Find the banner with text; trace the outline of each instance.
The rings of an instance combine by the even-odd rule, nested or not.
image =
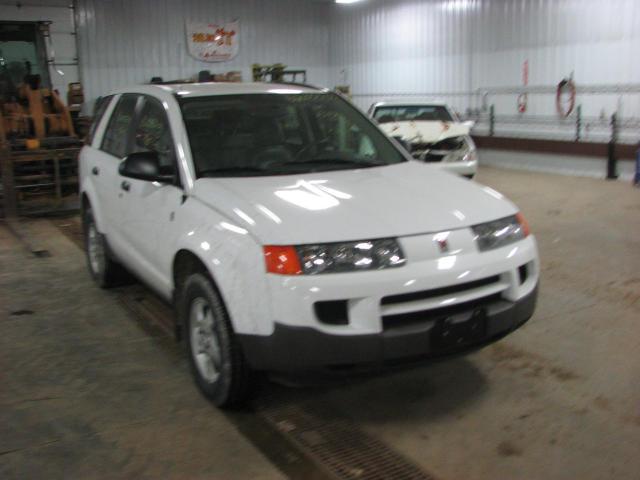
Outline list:
[[[187,22],[186,26],[187,34],[187,42],[190,55],[202,61],[213,62],[225,61],[232,59],[237,55],[239,46],[239,21],[235,21],[223,24],[215,24]]]

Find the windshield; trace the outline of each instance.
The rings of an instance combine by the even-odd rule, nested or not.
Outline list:
[[[438,121],[449,122],[454,121],[448,109],[444,106],[382,106],[375,109],[374,117],[379,124],[386,123],[404,121]]]
[[[334,93],[308,94],[249,94],[183,98],[180,102],[196,170],[198,176],[244,176],[277,175],[382,166],[407,161],[395,147],[362,113]]]

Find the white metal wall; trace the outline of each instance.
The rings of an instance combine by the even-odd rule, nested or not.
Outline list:
[[[529,85],[554,85],[573,72],[577,84],[619,84],[640,82],[640,0],[371,0],[361,4],[332,6],[330,45],[331,73],[333,82],[351,84],[357,103],[364,107],[388,93],[434,93],[472,91],[479,88],[522,85],[522,62],[529,60]],[[598,95],[584,100],[583,111],[584,115],[597,115],[604,109],[610,115],[620,100],[620,95]],[[553,112],[553,99],[548,96],[530,97],[528,114],[548,114]],[[516,96],[493,99],[499,113],[516,114]],[[640,114],[640,94],[622,98],[626,115]],[[469,105],[469,96],[442,96],[462,111]]]
[[[10,2],[4,1],[0,3],[0,20],[7,21],[50,21],[51,48],[47,47],[49,58],[54,60],[57,64],[50,67],[49,71],[53,87],[59,90],[62,100],[66,101],[67,84],[79,81],[79,74],[77,62],[77,53],[73,22],[73,11],[70,7],[72,0],[37,0],[33,1],[25,0],[20,2]]]
[[[204,69],[219,72],[241,69],[245,80],[250,79],[250,64],[282,62],[290,66],[309,70],[309,82],[329,86],[346,83],[352,86],[356,103],[363,107],[390,94],[407,93],[435,94],[461,111],[478,105],[479,98],[458,94],[482,88],[520,85],[523,60],[529,60],[529,85],[552,85],[573,72],[577,85],[640,83],[640,0],[370,0],[354,5],[332,5],[330,1],[298,0],[76,0],[80,67],[58,66],[65,76],[50,72],[55,85],[63,92],[68,82],[82,78],[88,100],[120,85],[143,82],[157,75],[170,79],[189,77]],[[240,22],[240,54],[233,61],[217,63],[200,62],[187,55],[185,27],[186,20],[223,22],[238,18]],[[70,0],[23,0],[21,9],[10,1],[0,2],[0,19],[51,20],[56,61],[70,64],[76,55],[73,41]],[[599,95],[579,98],[585,116],[608,115],[622,106],[622,115],[640,117],[640,94]],[[547,95],[530,95],[528,115],[553,115],[553,97]],[[516,95],[492,96],[498,114],[516,114]]]
[[[290,67],[308,69],[308,82],[324,85],[328,82],[328,4],[298,0],[78,0],[78,23],[80,52],[85,93],[88,98],[94,98],[118,86],[147,82],[154,76],[160,76],[167,80],[192,77],[202,70],[220,73],[232,70],[241,70],[245,81],[251,80],[251,67],[253,63],[269,64],[281,62]],[[239,53],[234,60],[217,63],[201,62],[189,56],[186,44],[185,21],[196,21],[216,23],[233,20],[240,19],[240,36]]]
[[[380,1],[333,7],[332,12],[330,43],[330,57],[333,77],[336,83],[350,84],[355,95],[374,94],[365,98],[356,96],[355,101],[363,106],[383,93],[402,92],[438,92],[469,91],[472,86],[471,60],[469,55],[472,32],[471,16],[461,10],[450,11],[443,8],[442,2],[418,1]]]

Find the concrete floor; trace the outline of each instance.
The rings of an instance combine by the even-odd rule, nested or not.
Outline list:
[[[348,419],[398,451],[438,479],[638,479],[640,475],[640,192],[627,183],[482,168],[477,180],[506,194],[522,208],[539,242],[542,260],[542,282],[538,310],[528,324],[502,341],[472,355],[390,375],[289,390],[302,407],[320,405],[334,417]],[[111,294],[94,287],[85,271],[83,253],[47,221],[38,221],[35,231],[52,256],[38,259],[28,254],[6,229],[0,227],[0,478],[121,478],[282,478],[282,474],[248,441],[224,415],[208,405],[193,387],[184,359],[170,350],[161,334],[148,335]]]
[[[224,415],[211,405],[194,389],[184,357],[175,354],[161,334],[150,335],[141,328],[112,293],[97,289],[87,276],[83,253],[47,220],[40,220],[29,229],[37,236],[31,241],[47,248],[50,257],[36,259],[4,227],[0,227],[0,479],[160,478],[275,479],[285,478],[264,456],[243,437]]]

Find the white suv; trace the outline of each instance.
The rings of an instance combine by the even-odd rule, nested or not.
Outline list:
[[[470,350],[496,340],[520,326],[531,317],[536,303],[539,265],[536,243],[518,209],[495,190],[471,183],[415,161],[345,99],[327,91],[285,84],[187,84],[143,86],[120,90],[101,100],[91,134],[80,156],[81,191],[88,263],[92,275],[103,288],[112,285],[122,265],[176,306],[176,332],[186,343],[197,384],[219,407],[236,403],[246,395],[252,370],[282,371],[403,362]]]

